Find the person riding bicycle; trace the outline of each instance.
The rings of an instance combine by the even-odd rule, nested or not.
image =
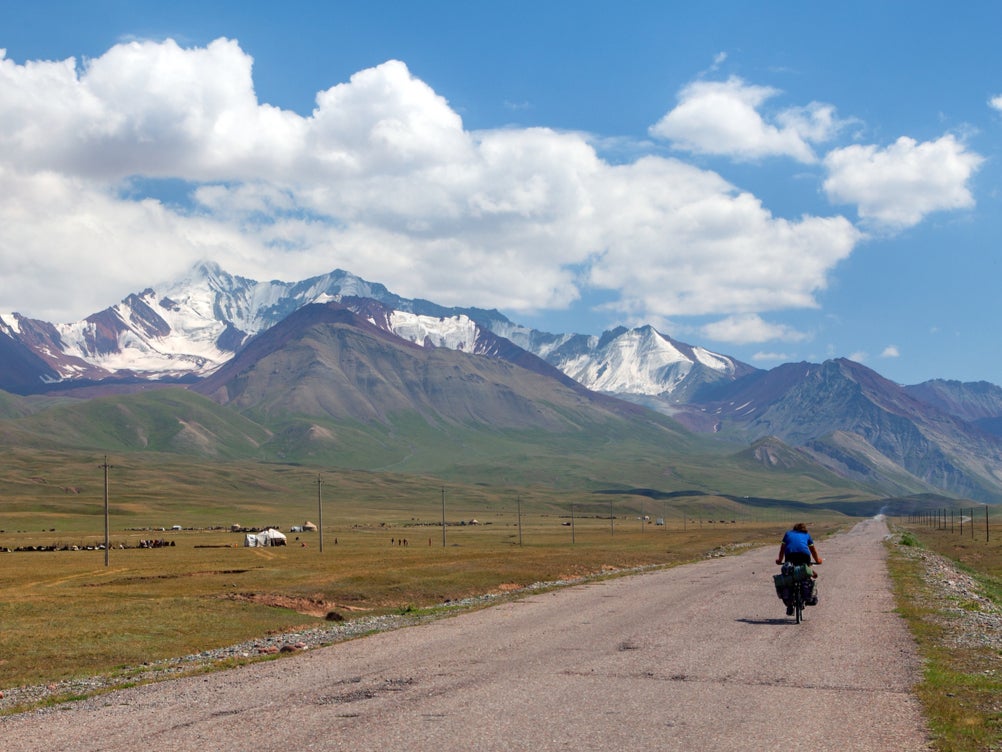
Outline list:
[[[818,554],[813,541],[808,531],[806,524],[801,522],[794,525],[792,529],[784,534],[776,563],[780,565],[785,561],[795,564],[810,564],[813,555],[814,563],[821,564],[822,560]]]
[[[805,523],[796,523],[793,528],[785,533],[783,537],[776,563],[781,566],[784,561],[794,564],[810,564],[812,559],[817,564],[822,564],[822,560],[817,551],[813,540],[809,533]],[[787,615],[792,615],[794,607],[787,602]],[[813,578],[817,578],[817,572],[812,572]],[[811,606],[817,601],[812,600]]]

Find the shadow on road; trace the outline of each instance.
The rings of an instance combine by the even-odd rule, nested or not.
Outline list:
[[[744,618],[736,619],[738,622],[757,625],[787,625],[793,623],[789,617],[784,618],[756,619]]]

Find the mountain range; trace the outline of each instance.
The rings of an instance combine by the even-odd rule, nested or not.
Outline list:
[[[531,432],[536,451],[546,451],[544,435],[618,434],[684,451],[723,452],[764,472],[803,472],[806,466],[879,495],[938,493],[990,502],[1002,501],[1002,388],[986,382],[967,384],[938,380],[912,386],[896,385],[862,364],[842,359],[758,369],[727,356],[674,340],[650,326],[614,329],[599,336],[546,333],[519,325],[495,310],[444,307],[425,300],[409,300],[342,270],[295,283],[250,281],[203,262],[177,281],[149,288],[79,322],[57,325],[13,313],[0,315],[0,388],[12,396],[0,402],[0,416],[15,422],[0,434],[17,441],[68,440],[46,426],[50,411],[19,398],[61,397],[58,410],[83,410],[81,403],[103,395],[142,392],[146,413],[170,411],[149,392],[153,386],[180,385],[193,396],[174,399],[205,418],[191,421],[159,449],[240,452],[282,457],[358,456],[384,448],[388,465],[424,455],[423,470],[442,465],[421,447],[443,446],[428,435],[446,436],[467,455],[488,429],[511,450]],[[231,437],[223,443],[209,426],[227,423],[215,410],[237,412],[248,425],[218,429]],[[113,440],[140,449],[151,446],[119,436]],[[710,437],[721,449],[706,449]]]

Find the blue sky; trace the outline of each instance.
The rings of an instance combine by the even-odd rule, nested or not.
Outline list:
[[[177,278],[204,257],[249,278],[296,280],[340,267],[405,295],[449,305],[496,307],[518,322],[552,332],[598,333],[617,325],[652,324],[667,335],[767,368],[789,361],[850,357],[903,384],[938,378],[1002,383],[998,301],[1002,116],[1002,4],[659,2],[283,2],[44,2],[0,4],[0,310],[58,322],[77,320],[148,286]]]

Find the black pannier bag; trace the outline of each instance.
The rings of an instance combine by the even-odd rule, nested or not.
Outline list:
[[[773,576],[777,596],[788,605],[791,601],[793,586],[801,587],[805,605],[817,605],[818,601],[816,584],[813,575],[813,569],[807,564],[792,564],[788,562],[782,565],[781,573]]]

